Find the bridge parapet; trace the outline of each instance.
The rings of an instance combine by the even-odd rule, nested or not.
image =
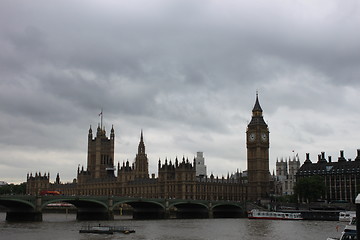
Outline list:
[[[191,199],[161,199],[157,198],[153,199],[112,196],[67,196],[63,195],[49,196],[15,195],[10,195],[6,196],[0,196],[0,205],[7,207],[7,220],[17,220],[42,221],[42,210],[50,203],[64,202],[72,204],[77,208],[77,220],[109,220],[113,219],[113,210],[121,204],[127,204],[133,207],[133,218],[166,218],[175,217],[179,218],[188,217],[202,217],[202,218],[223,216],[240,217],[245,210],[244,203],[239,202],[223,201],[189,200]]]

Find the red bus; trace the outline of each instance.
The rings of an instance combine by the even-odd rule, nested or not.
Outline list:
[[[40,190],[40,195],[44,196],[45,195],[60,195],[62,194],[58,191],[43,190],[41,192]]]

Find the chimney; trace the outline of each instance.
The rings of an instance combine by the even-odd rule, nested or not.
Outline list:
[[[310,156],[309,153],[306,153],[306,158],[304,163],[312,163],[309,156]]]
[[[357,158],[356,156],[355,161],[360,161],[360,149],[357,149]]]
[[[338,158],[338,162],[346,162],[346,159],[344,157],[344,151],[342,150],[340,150],[340,157]]]
[[[331,163],[331,156],[328,156],[328,162]]]
[[[327,162],[325,156],[325,152],[321,152],[321,157],[320,162],[322,163],[326,163]]]

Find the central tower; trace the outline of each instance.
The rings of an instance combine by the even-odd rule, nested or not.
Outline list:
[[[145,179],[149,178],[148,167],[148,160],[147,155],[145,149],[145,145],[143,139],[143,132],[141,131],[140,141],[138,147],[138,152],[135,159],[135,178],[138,179]]]
[[[270,188],[269,155],[269,132],[268,127],[263,118],[263,112],[258,99],[258,94],[256,94],[256,101],[254,107],[252,111],[252,119],[248,125],[246,134],[247,144],[247,154],[248,176],[248,183],[249,187],[248,192],[248,200],[254,200],[254,201],[266,198],[268,198]]]
[[[106,130],[98,125],[96,136],[93,140],[92,130],[90,126],[88,137],[88,143],[87,170],[91,173],[92,178],[99,179],[103,178],[114,177],[114,151],[115,135],[113,127],[111,128],[110,138],[106,137]]]

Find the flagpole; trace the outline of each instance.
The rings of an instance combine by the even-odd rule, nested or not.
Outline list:
[[[99,113],[100,119],[100,129],[103,130],[103,110],[101,107],[101,112]]]
[[[103,129],[103,110],[101,107],[101,129]]]

